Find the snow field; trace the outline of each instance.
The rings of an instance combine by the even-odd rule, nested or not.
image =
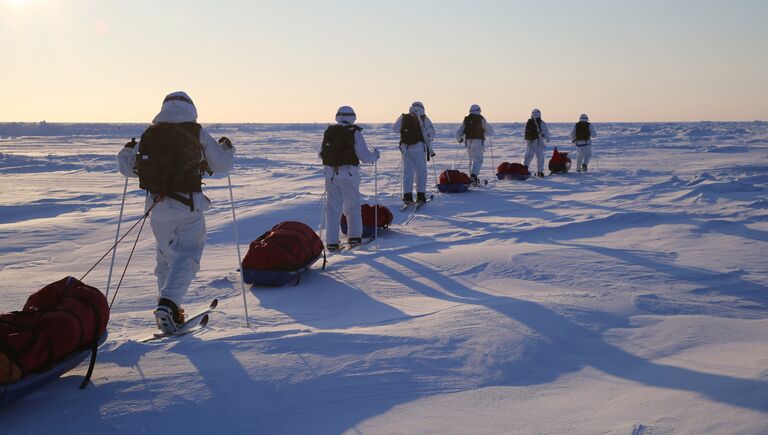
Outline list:
[[[108,342],[101,349],[92,385],[84,391],[77,390],[85,365],[1,412],[3,433],[41,433],[59,420],[63,433],[204,432],[309,433],[763,433],[768,425],[768,261],[768,125],[761,123],[664,124],[599,124],[590,171],[521,182],[495,181],[488,144],[483,174],[490,184],[464,194],[439,195],[418,213],[397,213],[399,187],[393,186],[400,160],[395,137],[386,125],[365,126],[366,141],[383,152],[378,168],[379,201],[395,212],[395,223],[375,245],[332,257],[325,271],[315,270],[297,287],[247,290],[251,328],[245,327],[226,177],[213,176],[203,188],[217,206],[207,214],[208,239],[200,271],[183,305],[191,311],[217,297],[221,301],[206,331],[177,340],[143,345],[135,340],[152,332],[155,297],[153,239],[146,226],[113,308]],[[124,180],[117,174],[114,156],[123,144],[143,131],[143,125],[62,125],[0,124],[0,210],[0,311],[18,310],[31,292],[65,275],[80,276],[112,245]],[[280,221],[297,220],[319,227],[323,181],[315,150],[325,125],[239,125],[206,125],[213,136],[228,135],[238,148],[234,186],[241,248]],[[499,124],[493,143],[494,164],[522,159],[521,124]],[[453,125],[438,125],[436,173],[458,162]],[[130,180],[123,231],[142,215],[143,197],[135,180]],[[566,138],[571,125],[552,124],[553,144],[561,151],[574,151]],[[105,291],[109,257],[85,281]],[[131,235],[119,247],[112,293],[132,242]],[[373,167],[365,168],[362,189],[373,203]]]

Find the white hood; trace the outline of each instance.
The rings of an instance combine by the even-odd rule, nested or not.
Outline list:
[[[355,123],[356,119],[356,115],[353,109],[349,106],[341,106],[337,111],[335,119],[337,123],[342,124],[346,124],[350,125]]]
[[[420,101],[416,101],[414,102],[413,102],[409,110],[410,113],[417,116],[421,116],[425,114],[425,109],[423,103],[419,102]]]
[[[197,122],[197,110],[191,98],[184,91],[178,91],[167,95],[164,100],[160,111],[155,117],[152,122],[153,124],[164,123],[172,123],[193,122]]]

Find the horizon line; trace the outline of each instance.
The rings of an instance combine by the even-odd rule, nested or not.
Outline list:
[[[669,124],[674,123],[761,123],[768,122],[768,119],[755,119],[753,120],[671,120],[613,121],[612,120],[602,121],[588,121],[592,123],[616,124],[627,123],[650,123],[661,124],[665,123]],[[127,125],[132,124],[150,124],[153,122],[141,121],[52,121],[42,120],[40,121],[0,121],[0,124],[38,124],[42,123],[51,124],[123,124]],[[197,123],[202,124],[256,124],[279,125],[288,124],[301,125],[332,124],[336,122],[318,121],[272,121],[268,122],[250,121],[225,121],[203,122],[198,120]],[[490,121],[489,124],[521,124],[526,122],[530,117],[520,121]],[[460,124],[462,121],[433,121],[434,124]],[[355,124],[395,124],[391,121],[383,122],[372,122],[360,122]],[[561,121],[559,120],[551,121],[543,120],[549,123],[574,123],[579,121]]]

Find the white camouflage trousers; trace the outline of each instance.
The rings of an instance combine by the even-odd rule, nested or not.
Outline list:
[[[523,162],[522,161],[523,166],[528,167],[532,160],[535,154],[537,161],[537,172],[544,172],[544,151],[546,147],[545,141],[538,139],[533,140],[528,140],[527,142],[526,151]]]
[[[584,165],[588,165],[591,159],[591,145],[585,145],[576,147],[577,151],[577,169],[580,169]]]
[[[470,174],[479,175],[481,169],[483,164],[484,156],[484,141],[481,139],[470,139],[466,140],[469,163],[468,169]]]
[[[326,210],[325,236],[327,244],[335,244],[340,242],[340,222],[342,213],[347,217],[348,237],[353,238],[360,238],[363,232],[359,189],[361,177],[358,166],[347,165],[336,168],[325,165],[324,170],[327,191]]]
[[[196,211],[190,211],[188,217],[172,220],[159,220],[150,215],[150,223],[156,242],[156,266],[154,272],[157,278],[159,297],[170,299],[180,307],[189,286],[200,268],[200,262],[205,243],[206,235],[205,219],[202,212]]]
[[[416,177],[416,192],[426,192],[427,168],[425,143],[419,142],[412,145],[401,144],[400,148],[403,155],[403,193],[413,192],[414,176]]]

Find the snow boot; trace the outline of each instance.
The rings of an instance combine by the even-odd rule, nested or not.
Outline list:
[[[327,244],[327,247],[326,247],[329,252],[335,252],[340,250],[341,248],[339,243],[335,243],[333,244]]]
[[[581,168],[582,173],[583,172],[587,172],[587,165],[585,164],[583,164]]]
[[[362,239],[359,237],[355,238],[349,238],[348,241],[350,247],[356,247],[361,245],[362,243]]]
[[[414,195],[410,192],[404,194],[402,199],[405,204],[412,204],[414,201],[413,196]]]
[[[417,202],[420,203],[425,203],[427,202],[427,198],[426,197],[425,192],[417,192]]]
[[[545,172],[537,172],[536,175],[536,177],[543,178],[545,176],[544,173]]]
[[[474,186],[478,186],[479,184],[479,180],[477,176],[478,175],[472,174],[470,176],[471,182]]]
[[[158,302],[158,306],[154,312],[155,319],[158,327],[164,334],[171,334],[177,331],[177,329],[185,322],[184,310],[179,307],[172,300],[165,298],[159,298]]]

